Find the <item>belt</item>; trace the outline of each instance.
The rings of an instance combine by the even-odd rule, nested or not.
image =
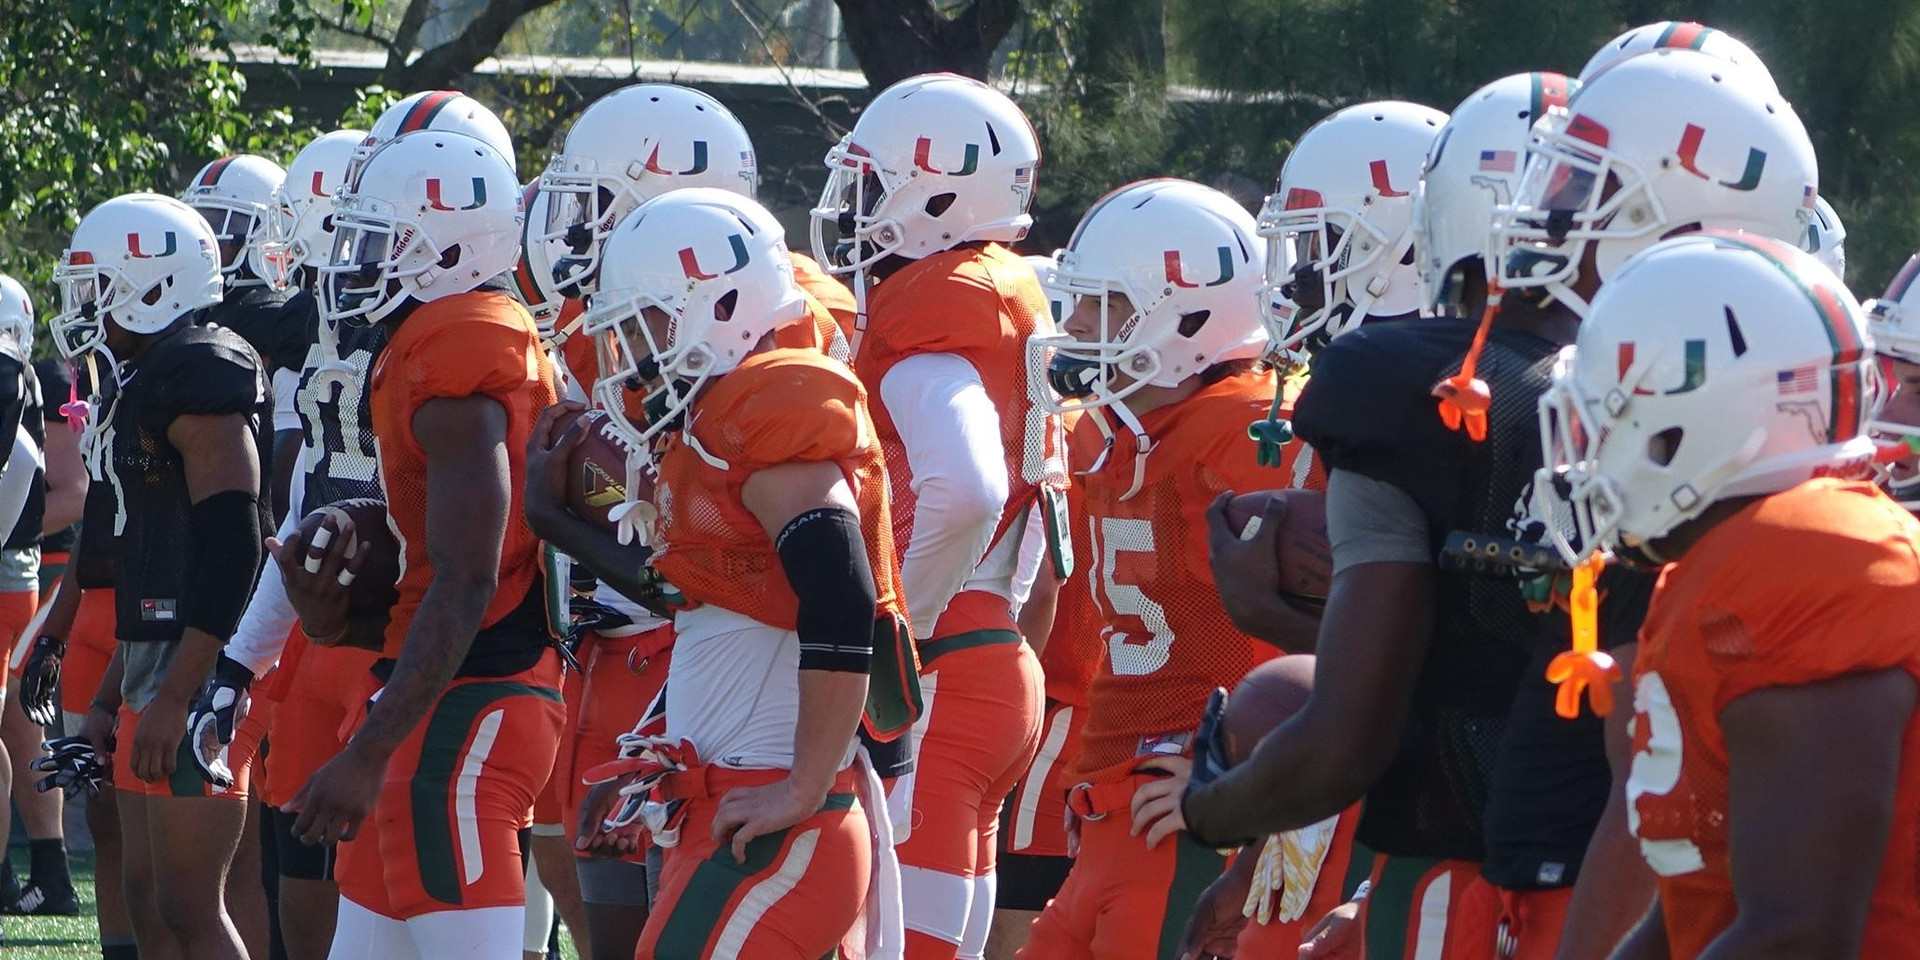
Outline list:
[[[1021,643],[1023,638],[1015,631],[1000,629],[983,629],[964,632],[945,637],[934,638],[918,644],[923,668],[941,656],[963,650],[979,647]]]

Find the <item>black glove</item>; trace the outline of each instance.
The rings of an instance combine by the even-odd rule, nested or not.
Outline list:
[[[222,791],[232,786],[233,776],[227,762],[227,747],[232,742],[237,724],[244,715],[243,705],[253,677],[252,670],[223,654],[218,658],[211,677],[189,714],[186,737],[195,764],[204,779]]]
[[[44,792],[57,788],[62,790],[68,799],[78,799],[83,792],[87,798],[98,797],[102,783],[108,778],[109,772],[101,762],[90,742],[81,737],[64,737],[42,744],[48,755],[37,758],[32,765],[35,770],[50,774],[36,782],[37,791]]]
[[[1190,779],[1182,796],[1182,812],[1189,834],[1202,844],[1218,849],[1241,846],[1251,842],[1253,837],[1218,837],[1205,833],[1195,819],[1194,798],[1232,767],[1228,754],[1223,718],[1229,696],[1225,688],[1216,688],[1211,695],[1196,735]]]
[[[45,726],[53,723],[57,716],[57,694],[66,644],[62,639],[43,635],[36,639],[26,661],[21,679],[20,694],[22,710],[29,721],[38,726]]]

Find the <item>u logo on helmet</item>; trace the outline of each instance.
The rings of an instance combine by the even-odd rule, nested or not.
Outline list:
[[[484,177],[473,177],[471,180],[474,197],[473,203],[463,207],[454,207],[446,205],[442,199],[442,181],[438,178],[429,178],[426,182],[426,194],[429,207],[434,210],[448,212],[472,210],[485,206],[487,199],[487,192]]]
[[[703,140],[695,140],[692,147],[693,157],[692,164],[688,169],[680,171],[671,171],[661,166],[659,162],[660,145],[656,143],[644,166],[646,171],[655,174],[685,176],[697,175],[708,170],[708,143]]]
[[[922,136],[916,140],[914,162],[917,168],[929,173],[956,176],[969,176],[977,171],[980,145],[968,142],[965,149],[963,165],[957,170],[942,171],[931,165],[931,138]]]
[[[1163,252],[1166,279],[1176,287],[1187,288],[1198,288],[1202,284],[1185,279],[1179,250],[1168,250]],[[1219,268],[1219,278],[1203,285],[1209,287],[1215,287],[1231,281],[1234,275],[1234,270],[1230,247],[1222,246],[1217,248]]]
[[[1676,153],[1681,166],[1688,172],[1702,179],[1713,179],[1697,167],[1697,154],[1704,136],[1704,128],[1694,124],[1687,124],[1683,131]],[[1742,177],[1737,181],[1715,181],[1721,185],[1737,191],[1751,191],[1757,188],[1766,162],[1767,154],[1756,147],[1750,147]]]
[[[1390,182],[1386,159],[1377,159],[1370,162],[1370,170],[1373,188],[1384,198],[1396,198],[1410,196],[1407,191],[1393,189]]]
[[[1681,385],[1658,393],[1660,395],[1672,396],[1694,391],[1705,383],[1706,340],[1689,339],[1684,342],[1684,372]],[[1617,378],[1624,378],[1633,365],[1636,351],[1636,343],[1629,341],[1618,344]],[[1654,396],[1657,392],[1637,385],[1633,389],[1634,396]]]
[[[323,186],[324,171],[315,170],[312,175],[310,187],[311,194],[316,197],[328,195]]]
[[[143,252],[140,235],[136,232],[127,234],[129,255],[136,259],[145,259],[170,256],[176,253],[178,249],[176,232],[170,230],[165,232],[165,238],[164,249],[157,253]]]
[[[696,280],[708,280],[719,276],[736,272],[742,269],[749,263],[750,257],[743,238],[740,234],[733,234],[728,238],[735,260],[733,266],[719,273],[707,273],[702,269],[695,252],[691,247],[680,249],[678,255],[685,277]]]

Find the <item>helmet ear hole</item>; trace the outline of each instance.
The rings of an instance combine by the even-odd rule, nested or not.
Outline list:
[[[731,290],[716,300],[713,311],[715,320],[723,322],[729,321],[736,307],[739,296],[739,290]]]
[[[944,193],[930,198],[925,205],[925,210],[928,215],[937,218],[944,214],[956,200],[956,195],[952,193]]]
[[[1649,437],[1647,447],[1648,458],[1658,465],[1664,467],[1670,465],[1677,454],[1678,449],[1684,438],[1684,429],[1676,426],[1659,432]]]
[[[449,245],[443,253],[436,265],[442,269],[451,269],[459,263],[461,256],[461,247],[459,243]]]
[[[1195,336],[1204,326],[1210,317],[1210,310],[1199,310],[1182,316],[1177,327],[1179,335],[1189,339]]]
[[[173,277],[169,276],[151,286],[139,300],[145,305],[150,306],[157,305],[164,296],[166,291],[172,284]]]

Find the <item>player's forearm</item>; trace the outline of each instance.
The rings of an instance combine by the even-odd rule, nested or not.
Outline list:
[[[43,635],[69,640],[72,627],[83,592],[79,586],[74,566],[81,555],[77,543],[69,565],[63,572],[53,594],[51,610],[40,628]]]
[[[91,705],[113,712],[118,710],[123,700],[122,690],[124,674],[124,647],[117,645],[97,688],[94,692]]]
[[[652,549],[635,544],[621,544],[613,533],[564,510],[536,506],[533,498],[529,498],[526,518],[534,534],[567,555],[623,596],[645,605],[644,600],[653,591],[641,575],[651,557]]]
[[[1655,893],[1654,879],[1628,829],[1624,785],[1617,783],[1582,860],[1578,882],[1573,892],[1556,960],[1606,960],[1612,949],[1632,931],[1638,919],[1646,913]]]
[[[389,755],[423,718],[454,677],[471,648],[497,587],[497,577],[480,574],[455,575],[443,569],[436,573],[414,615],[389,678],[351,742],[359,748],[377,751],[382,756]]]
[[[183,707],[191,702],[206,682],[225,644],[224,640],[198,629],[189,627],[185,630],[174,656],[168,665],[155,699],[156,703]]]
[[[823,802],[846,758],[859,724],[864,707],[868,682],[866,674],[840,671],[800,670],[799,675],[799,712],[794,741],[794,758],[790,781],[795,788],[807,791],[807,797]]]
[[[1662,908],[1658,896],[1624,940],[1613,950],[1610,960],[1670,960]]]
[[[1182,810],[1194,835],[1209,838],[1248,838],[1298,829],[1339,814],[1361,798],[1384,767],[1384,760],[1374,762],[1358,742],[1316,721],[1310,707],[1269,734],[1249,758],[1188,798]]]

